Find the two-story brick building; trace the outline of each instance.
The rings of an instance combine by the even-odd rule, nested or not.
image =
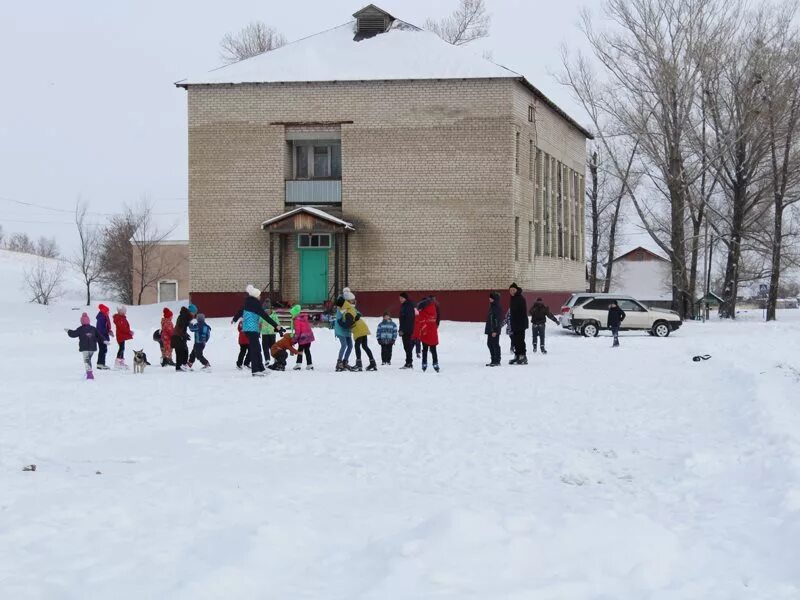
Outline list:
[[[520,75],[370,6],[355,14],[355,20],[266,53],[175,84],[187,90],[189,131],[189,217],[192,300],[209,315],[231,314],[240,303],[245,285],[251,282],[278,299],[306,304],[323,303],[348,284],[358,295],[360,310],[375,315],[396,304],[400,290],[417,297],[435,291],[446,318],[466,320],[482,319],[488,290],[506,289],[513,280],[531,293],[550,297],[555,305],[571,292],[584,289],[584,176],[586,131]]]

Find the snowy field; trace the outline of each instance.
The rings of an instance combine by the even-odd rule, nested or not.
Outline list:
[[[142,377],[128,372],[99,372],[94,382],[84,382],[77,345],[62,330],[79,322],[79,302],[68,300],[48,309],[24,303],[5,252],[0,259],[6,288],[0,292],[0,339],[3,391],[0,397],[0,599],[420,599],[733,599],[798,600],[800,591],[800,311],[783,311],[777,324],[762,324],[755,313],[736,323],[688,324],[667,340],[627,333],[616,351],[609,338],[583,339],[549,328],[548,357],[533,356],[528,367],[483,368],[488,359],[482,324],[442,323],[441,374],[384,368],[375,373],[333,373],[336,346],[331,332],[320,330],[313,351],[317,371],[273,373],[263,380],[235,370],[236,335],[226,320],[214,320],[208,352],[213,372],[179,374],[153,365]],[[144,347],[155,365],[158,352],[150,337],[158,325],[158,306],[128,311],[136,337],[130,347]],[[695,354],[712,354],[707,362],[692,363]],[[34,462],[37,472],[21,471]]]

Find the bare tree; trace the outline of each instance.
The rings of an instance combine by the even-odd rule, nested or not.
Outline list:
[[[772,197],[773,225],[773,235],[770,259],[770,275],[766,311],[766,320],[775,320],[782,267],[782,252],[784,237],[784,212],[800,199],[799,179],[800,161],[800,145],[796,134],[800,123],[800,38],[796,29],[790,26],[791,16],[782,20],[781,35],[773,49],[771,65],[767,70],[765,98],[768,117],[770,160],[770,180]]]
[[[453,45],[460,46],[482,38],[488,37],[491,23],[491,16],[487,13],[484,0],[459,0],[459,5],[451,15],[438,21],[427,19],[424,26],[428,30],[434,32],[445,41]]]
[[[41,236],[36,244],[35,254],[44,258],[58,258],[60,255],[58,245],[54,237],[49,237]]]
[[[39,257],[35,266],[24,271],[24,281],[27,288],[31,295],[31,302],[43,305],[48,305],[53,301],[59,298],[63,293],[62,289],[64,265],[60,260]]]
[[[227,33],[220,42],[222,60],[227,64],[238,62],[278,48],[286,44],[286,40],[284,36],[273,28],[260,21],[253,21],[236,33]]]
[[[79,240],[79,247],[71,261],[72,265],[81,275],[86,288],[86,303],[88,307],[91,303],[91,286],[102,277],[102,267],[100,259],[100,234],[96,228],[87,222],[87,204],[78,200],[75,207],[75,222]]]
[[[111,217],[100,232],[100,261],[101,275],[100,282],[107,289],[122,303],[129,304],[133,303],[133,256],[131,240],[137,228],[137,222],[136,217],[130,208],[126,207],[123,213]]]
[[[158,246],[164,243],[175,228],[161,228],[154,217],[151,204],[145,199],[132,211],[137,228],[131,239],[131,244],[133,248],[133,262],[132,269],[136,304],[141,304],[143,294],[146,289],[156,287],[158,281],[173,274],[181,264],[168,253],[159,251]]]
[[[36,254],[36,244],[31,240],[27,234],[23,233],[14,233],[9,238],[6,246],[8,250],[15,252],[31,254]]]

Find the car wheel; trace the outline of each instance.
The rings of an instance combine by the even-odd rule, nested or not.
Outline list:
[[[581,327],[581,332],[584,337],[597,337],[599,333],[599,328],[596,323],[591,322],[587,322]]]
[[[663,321],[659,321],[654,324],[652,331],[653,335],[660,338],[664,338],[669,336],[671,330],[669,325]]]

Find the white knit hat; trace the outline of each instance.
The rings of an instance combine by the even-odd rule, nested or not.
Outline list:
[[[246,290],[247,294],[255,298],[260,298],[261,294],[261,291],[250,284],[248,284],[246,288]]]
[[[345,287],[343,290],[342,295],[347,302],[352,302],[355,300],[355,296],[352,292],[349,287]]]

